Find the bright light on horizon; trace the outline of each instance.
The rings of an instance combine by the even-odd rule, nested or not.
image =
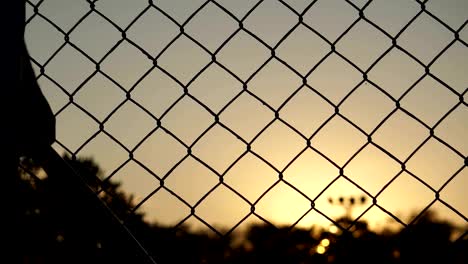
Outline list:
[[[126,29],[126,39],[104,59],[95,75],[96,66],[82,51],[98,62],[121,38],[121,32],[93,11],[65,37],[83,51],[65,43],[64,33],[36,14],[26,29],[26,40],[30,54],[43,68],[34,67],[37,74],[43,72],[38,81],[57,118],[57,151],[91,157],[128,192],[141,200],[160,187],[140,208],[149,220],[166,225],[175,224],[190,215],[192,206],[196,215],[212,226],[234,225],[249,214],[248,221],[261,220],[250,212],[253,204],[257,214],[275,224],[308,228],[319,224],[333,233],[339,230],[327,218],[335,220],[346,215],[346,208],[328,203],[328,197],[366,196],[367,204],[352,207],[351,219],[368,210],[360,220],[367,221],[373,229],[398,222],[371,202],[375,196],[377,204],[404,222],[409,222],[409,215],[424,208],[438,197],[431,208],[463,225],[467,222],[443,203],[447,203],[463,215],[468,215],[468,204],[464,196],[468,180],[466,165],[468,120],[466,89],[468,66],[467,47],[459,40],[432,62],[428,76],[423,66],[400,49],[408,51],[424,62],[429,61],[454,39],[453,33],[423,12],[398,38],[398,48],[393,47],[374,67],[366,69],[393,44],[390,38],[362,19],[335,44],[336,54],[323,38],[300,24],[282,43],[277,43],[298,21],[294,12],[279,3],[262,2],[243,22],[242,26],[276,48],[274,58],[271,50],[242,30],[216,53],[216,62],[211,62],[212,56],[183,34],[188,34],[213,52],[239,26],[236,20],[211,3],[185,24],[183,20],[198,8],[196,1],[186,5],[166,0],[160,7],[184,25],[184,32],[154,62],[138,49],[143,48],[155,57],[182,29],[156,9],[150,8]],[[319,1],[299,19],[327,37],[331,43],[359,17],[359,12],[345,1]],[[394,35],[421,9],[416,2],[400,6],[390,1],[372,1],[365,10],[365,17]],[[87,1],[70,1],[66,4],[54,5],[45,0],[38,10],[66,32],[90,10]],[[467,1],[460,8],[450,9],[430,0],[425,7],[460,33],[458,37],[466,42],[466,28],[459,29],[466,19]],[[95,8],[124,28],[146,7],[144,1],[109,8],[104,1],[98,1]],[[241,19],[249,9],[233,0],[226,8]],[[140,83],[139,79],[154,65],[158,65]],[[192,215],[187,222],[204,225]],[[272,59],[253,76],[249,78],[267,59]],[[35,9],[27,2],[28,18]],[[322,254],[327,250],[320,244],[316,252]],[[294,1],[286,1],[301,14]],[[201,203],[200,199],[219,184]],[[188,86],[184,84],[201,72]],[[341,56],[357,64],[359,70]],[[391,9],[396,16],[387,16]],[[214,30],[205,31],[208,24]],[[436,137],[427,140],[432,132]],[[54,54],[63,43],[64,48]],[[303,77],[313,67],[313,72]],[[447,183],[457,171],[457,176]]]
[[[324,247],[328,247],[330,244],[330,240],[326,238],[321,240],[320,245]]]
[[[319,254],[324,254],[326,251],[326,247],[322,246],[323,245],[318,245],[316,248],[316,252]]]

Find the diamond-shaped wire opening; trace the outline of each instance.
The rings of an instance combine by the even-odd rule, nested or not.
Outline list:
[[[412,22],[408,28],[399,36],[397,44],[409,52],[423,63],[427,65],[431,61],[454,39],[453,34],[440,23],[425,13],[423,13]]]
[[[223,230],[218,230],[221,227],[227,226],[232,228],[234,226],[250,213],[250,206],[236,194],[221,184],[203,200],[203,202],[196,207],[195,214],[201,218],[218,231],[222,232]],[[231,210],[225,210],[226,206]]]
[[[156,126],[155,120],[153,119],[132,102],[127,101],[108,119],[104,126],[105,131],[113,136],[125,146],[129,149],[132,149],[148,135]]]
[[[130,90],[145,73],[153,66],[152,61],[147,58],[142,52],[127,41],[123,41],[105,58],[101,65],[101,71],[114,81],[127,90]]]
[[[255,213],[264,219],[277,226],[286,225],[296,222],[311,208],[311,202],[291,187],[280,181],[279,183],[269,190],[255,206]]]
[[[182,34],[161,56],[158,61],[158,64],[176,79],[185,84],[186,84],[200,72],[211,60],[208,54],[203,49],[190,39]],[[183,63],[188,60],[191,63]]]
[[[203,197],[207,193],[219,182],[219,177],[205,166],[193,158],[188,157],[173,171],[165,181],[165,186],[177,194],[188,203],[192,206],[196,205]]]
[[[283,179],[294,186],[309,198],[314,200],[328,184],[339,175],[339,169],[337,168],[331,163],[321,156],[310,149],[308,149],[299,156],[283,173]]]
[[[165,127],[178,138],[188,145],[191,145],[209,126],[213,124],[214,120],[212,115],[196,102],[187,96],[186,96],[179,101],[177,103],[161,120]],[[187,126],[191,128],[187,130]]]
[[[299,24],[291,33],[279,46],[277,49],[277,56],[304,76],[326,55],[330,52],[330,45],[316,34],[305,26]]]
[[[70,41],[96,61],[100,61],[113,47],[122,38],[119,30],[97,13],[94,12],[89,15],[80,23],[77,26],[70,34]]]
[[[237,134],[242,137],[245,141],[249,142],[269,123],[274,119],[274,114],[271,110],[267,108],[258,100],[247,93],[243,93],[231,104],[224,110],[220,116],[220,121],[225,125],[231,129]],[[250,114],[248,113],[256,113],[247,119],[244,117]]]
[[[192,152],[194,155],[202,160],[219,173],[223,173],[226,169],[246,151],[246,146],[231,133],[219,125],[214,125],[193,147]]]
[[[414,115],[432,128],[450,109],[451,109],[459,102],[458,97],[454,93],[432,78],[427,76],[407,93],[400,102],[402,107]]]
[[[212,64],[189,86],[189,93],[198,99],[215,113],[217,113],[227,105],[242,89],[242,84],[231,75],[219,66],[215,64]]]
[[[401,161],[403,161],[426,139],[430,132],[423,126],[415,120],[403,112],[398,110],[388,119],[379,128],[372,137],[373,142],[384,148]],[[403,133],[399,131],[405,131]]]
[[[145,218],[149,221],[165,226],[172,227],[178,223],[186,218],[190,213],[190,208],[176,197],[166,190],[160,187],[157,192],[153,194],[150,198],[143,203],[141,209],[142,212],[146,212]]]
[[[396,36],[421,9],[420,5],[416,1],[396,0],[392,1],[378,0],[373,0],[365,10],[365,17],[376,24],[381,28],[387,32],[392,36]],[[386,12],[382,12],[383,9]],[[398,13],[398,16],[394,15]]]
[[[356,24],[354,25],[348,33],[340,40],[336,46],[337,51],[351,61],[362,70],[367,70],[391,45],[391,40],[381,32],[367,22],[361,20]]]
[[[122,188],[133,195],[132,205],[135,206],[138,204],[160,186],[159,180],[133,161],[130,161],[116,171],[110,178],[112,182],[122,184]],[[133,210],[134,208],[128,208]]]
[[[467,67],[466,64],[468,56],[468,49],[462,43],[457,41],[447,50],[440,56],[430,68],[430,72],[447,84],[456,91],[461,94],[465,92],[468,81],[468,76],[466,72]]]
[[[172,21],[165,15],[155,8],[150,8],[143,13],[128,30],[127,33],[128,38],[149,53],[153,58],[160,54],[164,49],[180,32],[179,26]]]
[[[96,118],[101,121],[105,120],[111,112],[125,100],[125,93],[112,82],[101,74],[97,73],[75,94],[74,101],[85,109]]]
[[[99,164],[103,171],[105,178],[111,174],[120,166],[128,160],[129,156],[128,152],[123,148],[120,145],[107,135],[105,133],[101,132],[80,150],[80,156],[88,157],[92,157],[94,160],[99,161]],[[139,184],[134,183],[135,186]]]
[[[336,116],[328,122],[312,139],[312,146],[314,147],[323,154],[341,166],[345,164],[367,141],[367,138],[357,129],[342,118],[337,116]]]
[[[385,117],[393,111],[395,105],[393,101],[387,96],[371,84],[366,82],[358,87],[344,102],[340,107],[340,113],[341,113],[366,132],[369,133],[375,129]]]
[[[404,171],[388,186],[377,197],[377,204],[386,210],[395,217],[396,217],[406,224],[410,223],[415,217],[414,213],[419,213],[431,203],[435,198],[435,193],[428,188],[419,181]],[[405,203],[405,209],[402,209],[401,204]],[[408,199],[411,198],[415,198],[416,195],[418,199]]]
[[[56,137],[58,141],[72,151],[76,151],[83,144],[93,135],[98,131],[98,125],[92,118],[87,115],[80,109],[73,105],[69,105],[61,112],[56,117],[56,127],[57,133]]]
[[[345,32],[348,27],[353,24],[354,21],[358,19],[358,11],[356,10],[349,4],[344,1],[336,0],[329,0],[325,1],[321,0],[316,2],[306,13],[304,16],[304,22],[308,25],[316,30],[331,42],[334,42],[341,34]]]
[[[435,139],[431,139],[426,143],[424,144],[406,164],[408,170],[437,190],[453,175],[454,175],[459,168],[463,166],[464,159]],[[429,168],[428,164],[432,164]]]
[[[228,171],[224,177],[224,182],[229,186],[240,193],[248,200],[253,203],[271,186],[278,180],[278,173],[263,161],[251,153],[247,153]],[[254,180],[256,184],[252,184],[251,180]]]
[[[229,42],[229,45],[224,46],[217,55],[216,58],[222,65],[226,67],[233,73],[243,80],[247,80],[263,63],[267,61],[270,56],[270,51],[254,38],[243,31],[239,31]],[[244,52],[239,53],[240,49]]]
[[[275,47],[281,39],[297,22],[297,16],[286,7],[278,1],[264,1],[254,9],[244,21],[244,27],[264,41],[271,47]],[[271,15],[277,18],[273,20],[268,19]]]
[[[186,33],[195,39],[205,47],[212,52],[216,51],[229,37],[232,34],[238,29],[238,23],[226,12],[213,3],[209,3],[193,18],[192,18],[185,28]]]
[[[147,138],[145,140],[134,152],[134,157],[135,159],[157,175],[162,178],[169,170],[187,155],[187,149],[171,136],[161,129],[158,129]]]
[[[272,60],[261,69],[249,83],[248,90],[255,94],[263,101],[275,109],[278,109],[293,93],[301,84],[302,80],[293,72],[281,63],[276,60]]]
[[[278,173],[263,161],[251,153],[248,153],[240,159],[224,176],[224,182],[239,193],[252,203],[256,201],[278,178]],[[252,185],[252,181],[256,183]]]
[[[160,70],[155,68],[140,82],[135,87],[131,94],[131,98],[156,117],[160,118],[176,101],[184,95],[183,88],[176,82]]]
[[[281,170],[297,156],[306,146],[306,141],[302,138],[294,131],[279,121],[275,121],[256,139],[252,145],[252,150],[272,164],[276,169]]]
[[[49,76],[69,93],[73,93],[81,85],[95,72],[95,64],[78,51],[69,45],[65,45],[47,65],[45,68],[45,73]]]
[[[317,131],[320,126],[334,114],[334,107],[309,88],[304,87],[295,94],[281,110],[280,113],[281,118],[291,125],[304,135],[304,136],[309,137]]]
[[[344,174],[372,195],[376,195],[389,181],[401,171],[401,165],[376,147],[372,145],[367,145],[345,168]]]
[[[308,76],[307,81],[308,84],[333,103],[337,105],[355,86],[361,82],[363,78],[362,74],[346,61],[335,54],[332,54],[326,59]]]
[[[401,51],[394,48],[381,59],[371,70],[368,75],[369,80],[370,80],[384,90],[394,98],[397,99],[401,97],[415,82],[423,76],[425,69],[410,57]]]

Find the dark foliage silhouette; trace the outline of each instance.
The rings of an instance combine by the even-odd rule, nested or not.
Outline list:
[[[434,212],[428,211],[406,228],[382,232],[371,231],[365,221],[354,221],[345,216],[335,221],[341,228],[338,232],[332,233],[318,226],[312,226],[308,229],[264,224],[252,224],[243,234],[235,233],[230,236],[221,237],[200,231],[190,231],[190,226],[166,227],[144,221],[144,214],[129,211],[134,205],[132,196],[124,192],[119,183],[102,180],[103,173],[93,159],[72,159],[66,155],[65,160],[83,177],[88,185],[97,193],[103,185],[100,196],[119,217],[125,221],[135,235],[159,263],[347,263],[351,261],[362,262],[397,263],[431,262],[435,260],[444,263],[466,263],[468,255],[467,237],[459,234],[467,229],[459,229],[450,222],[438,220]],[[23,246],[23,259],[29,259],[25,263],[74,263],[70,257],[78,255],[80,261],[98,261],[102,263],[134,263],[131,256],[124,254],[129,250],[111,241],[119,238],[106,230],[92,214],[79,217],[67,210],[83,212],[73,204],[62,204],[56,194],[53,180],[48,177],[41,180],[35,176],[41,174],[41,169],[30,159],[23,159],[19,170],[21,194],[24,198],[21,207],[21,226],[24,226],[20,235],[25,242]],[[316,250],[324,240],[328,240],[323,252]]]
[[[83,202],[86,198],[74,189],[67,189],[68,186],[63,184],[52,177],[47,177],[41,181],[35,176],[42,170],[30,159],[23,159],[19,172],[21,183],[20,189],[23,199],[23,205],[20,210],[21,226],[29,227],[21,235],[21,241],[33,241],[26,246],[23,251],[26,258],[31,258],[40,263],[79,263],[83,261],[109,261],[115,259],[125,259],[125,248],[119,248],[123,251],[114,251],[120,247],[118,243],[113,243],[112,239],[118,239],[106,225],[94,208],[89,207],[89,203]],[[72,167],[83,177],[90,187],[96,187],[99,180],[100,168],[90,159],[74,160],[65,157]],[[112,210],[122,216],[129,213],[121,208],[129,208],[131,198],[118,190],[119,184],[107,184],[109,192],[114,194],[110,206]],[[132,214],[132,218],[139,219],[142,215]],[[108,194],[104,194],[102,199],[107,199]]]
[[[127,243],[122,243],[122,238],[96,205],[89,202],[89,195],[83,187],[67,180],[66,173],[47,161],[43,155],[55,139],[55,118],[37,84],[24,40],[25,1],[8,1],[2,4],[6,11],[1,17],[3,25],[8,25],[3,32],[5,51],[3,58],[4,74],[3,104],[3,137],[5,157],[0,159],[5,170],[4,195],[6,218],[6,252],[14,256],[13,263],[140,263]],[[257,224],[251,226],[238,243],[234,243],[234,239],[241,234],[222,237],[214,236],[204,232],[193,232],[186,226],[171,228],[144,221],[143,215],[129,210],[134,206],[133,197],[122,190],[119,183],[104,180],[98,165],[91,159],[75,159],[64,157],[65,161],[79,174],[92,192],[99,193],[100,198],[132,231],[156,259],[161,263],[340,263],[347,262],[412,263],[417,262],[468,263],[467,232],[465,226],[459,231],[452,223],[438,220],[429,210],[406,228],[384,232],[377,232],[369,229],[367,222],[350,220],[347,215],[335,222],[345,229],[337,233],[331,233],[316,227],[306,229]],[[41,180],[33,176],[41,174],[41,169],[32,159],[44,165],[53,173]],[[456,37],[438,56],[442,55],[455,42],[462,42],[458,36],[463,27],[453,31]],[[22,158],[21,169],[17,171],[18,161],[23,155],[32,158]],[[40,1],[33,8],[35,14],[39,14]],[[395,46],[398,40],[392,38],[393,45],[406,52],[401,46]],[[397,110],[402,110],[399,98],[396,102]],[[360,19],[364,19],[364,10],[359,10]],[[421,5],[421,13],[425,12],[425,0]],[[424,67],[428,75],[432,63]],[[367,71],[361,71],[367,84]],[[330,45],[334,53],[337,42]],[[275,119],[279,118],[279,110],[275,110]],[[70,44],[68,33],[64,41]],[[93,10],[95,1],[89,1]],[[464,94],[454,93],[462,99]],[[306,80],[312,71],[302,78]],[[247,13],[253,13],[255,6]],[[346,35],[348,31],[342,34],[339,39]],[[358,68],[351,60],[352,67]],[[298,21],[304,20],[301,14]],[[372,135],[368,135],[370,144]],[[150,9],[154,4],[150,1]],[[276,52],[272,49],[272,57]],[[211,54],[214,62],[215,54]],[[430,130],[432,136],[434,128]]]

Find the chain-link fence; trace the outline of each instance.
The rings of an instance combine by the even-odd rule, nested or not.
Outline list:
[[[55,148],[69,154],[72,160],[85,154],[94,155],[106,165],[105,181],[120,180],[138,197],[130,213],[143,212],[175,228],[188,224],[197,224],[206,227],[221,237],[227,236],[252,220],[270,224],[287,223],[290,228],[310,225],[319,222],[347,230],[367,216],[378,215],[404,227],[412,224],[429,209],[441,209],[448,217],[466,225],[466,201],[461,197],[467,182],[467,104],[465,98],[467,91],[467,18],[460,3],[449,4],[444,1],[327,1],[191,1],[174,3],[170,1],[83,1],[54,9],[58,1],[28,1],[27,34],[32,37],[28,42],[39,83],[53,108],[58,122],[58,133]],[[346,214],[354,224],[342,226],[336,219],[343,214],[334,208],[336,204],[346,207]],[[418,206],[415,218],[402,217],[399,211]],[[46,36],[48,43],[40,45],[38,36]],[[466,229],[458,237],[466,237]]]

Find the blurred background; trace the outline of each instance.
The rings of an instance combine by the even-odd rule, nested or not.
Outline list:
[[[467,154],[468,109],[467,105],[468,39],[467,18],[468,2],[461,0],[397,1],[285,0],[149,1],[101,0],[97,1],[55,0],[31,1],[27,2],[26,41],[40,86],[56,115],[57,137],[54,147],[59,153],[73,157],[92,157],[103,170],[103,178],[121,183],[122,190],[135,196],[134,211],[144,213],[145,220],[166,226],[187,225],[204,228],[208,225],[222,233],[233,228],[240,229],[253,222],[269,222],[276,225],[307,227],[313,225],[330,226],[331,220],[347,215],[352,219],[366,220],[373,229],[411,222],[415,214],[425,209],[435,210],[441,218],[466,226],[468,207],[465,192],[468,185]],[[352,196],[355,200],[350,210],[346,204]]]

